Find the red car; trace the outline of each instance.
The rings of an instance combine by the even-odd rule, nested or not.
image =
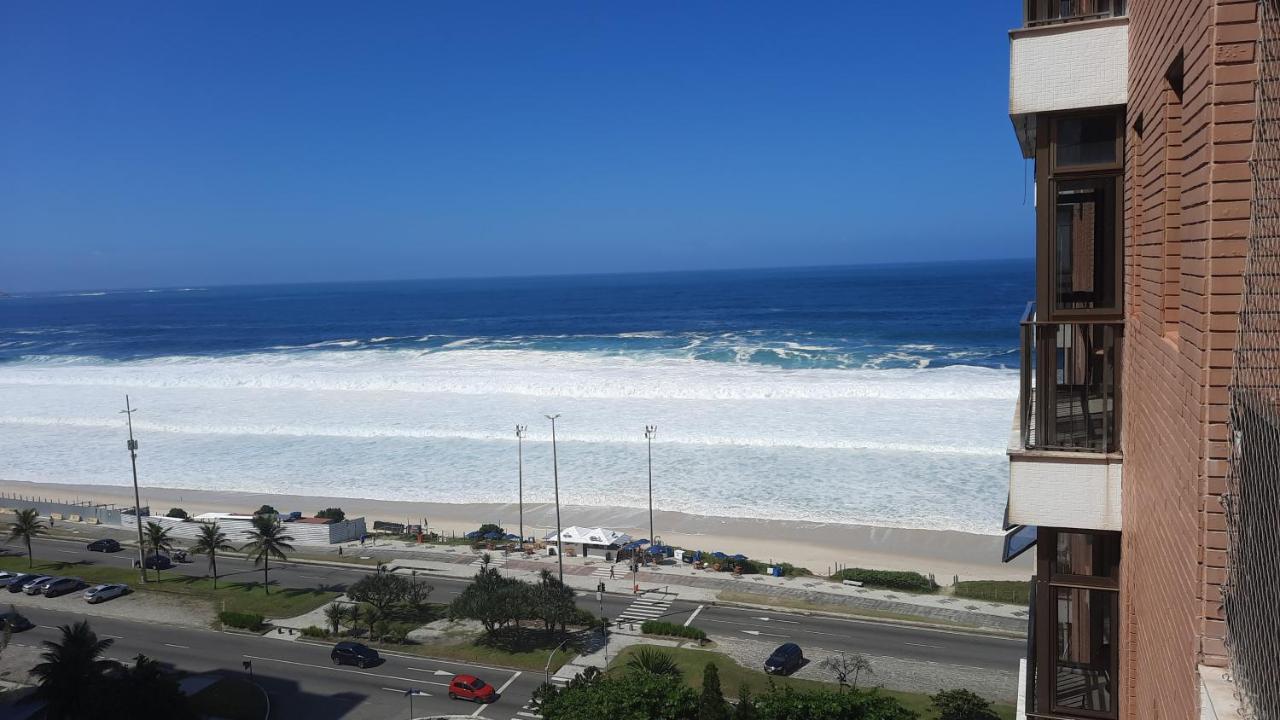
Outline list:
[[[482,703],[490,703],[498,700],[498,695],[495,689],[483,680],[471,675],[457,675],[452,680],[449,686],[448,695],[451,699],[464,699]]]

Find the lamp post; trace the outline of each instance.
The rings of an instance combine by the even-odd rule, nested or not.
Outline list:
[[[518,448],[519,518],[520,535],[519,548],[523,550],[523,544],[525,540],[525,536],[523,522],[523,486],[522,443],[526,434],[527,426],[518,424],[515,427],[515,433],[518,440]]]
[[[559,573],[559,580],[563,585],[563,550],[560,508],[558,490],[558,462],[555,421],[561,415],[557,414],[544,416],[551,420],[553,453],[553,472],[556,513],[556,531],[557,545],[556,550]]]
[[[652,461],[652,441],[656,434],[657,429],[656,425],[646,425],[645,430],[645,435],[648,447],[648,485],[649,507],[649,521],[650,531],[649,536],[651,545],[657,542],[656,536],[654,531],[653,512],[653,484]]]
[[[132,413],[137,410],[131,406],[129,397],[126,393],[126,409],[119,412],[126,414],[129,438],[126,446],[130,450],[134,496],[135,494],[135,522],[138,538],[139,568],[143,584],[147,582],[144,545],[141,521],[140,499],[139,494],[136,463],[138,444],[133,436],[132,427]]]

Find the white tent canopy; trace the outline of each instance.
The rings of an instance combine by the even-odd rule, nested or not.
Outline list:
[[[563,529],[558,539],[554,532],[548,533],[544,539],[548,542],[559,544],[578,544],[586,546],[606,547],[625,544],[631,541],[630,536],[614,530],[598,527],[588,527],[573,526]]]

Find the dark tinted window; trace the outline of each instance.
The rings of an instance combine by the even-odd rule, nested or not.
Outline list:
[[[1071,116],[1060,118],[1056,121],[1056,166],[1061,167],[1100,165],[1110,165],[1118,163],[1116,138],[1117,128],[1116,116],[1111,114],[1096,116]]]

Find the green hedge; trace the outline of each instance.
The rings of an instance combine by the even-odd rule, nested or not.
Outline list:
[[[642,623],[641,630],[643,634],[658,635],[684,638],[704,641],[708,638],[706,632],[699,628],[663,621],[649,620]]]
[[[1030,595],[1030,583],[1026,581],[961,581],[954,584],[954,595],[958,597],[977,600],[1025,605],[1029,603]]]
[[[302,636],[306,637],[321,638],[327,638],[329,634],[328,630],[313,625],[302,629],[300,632]]]
[[[916,572],[904,571],[888,571],[857,568],[846,568],[831,576],[832,580],[840,581],[849,580],[861,582],[865,586],[925,593],[934,592],[940,587],[932,578]]]
[[[247,613],[227,611],[219,612],[219,620],[223,625],[238,628],[252,630],[261,630],[264,626],[264,616],[256,613]]]

